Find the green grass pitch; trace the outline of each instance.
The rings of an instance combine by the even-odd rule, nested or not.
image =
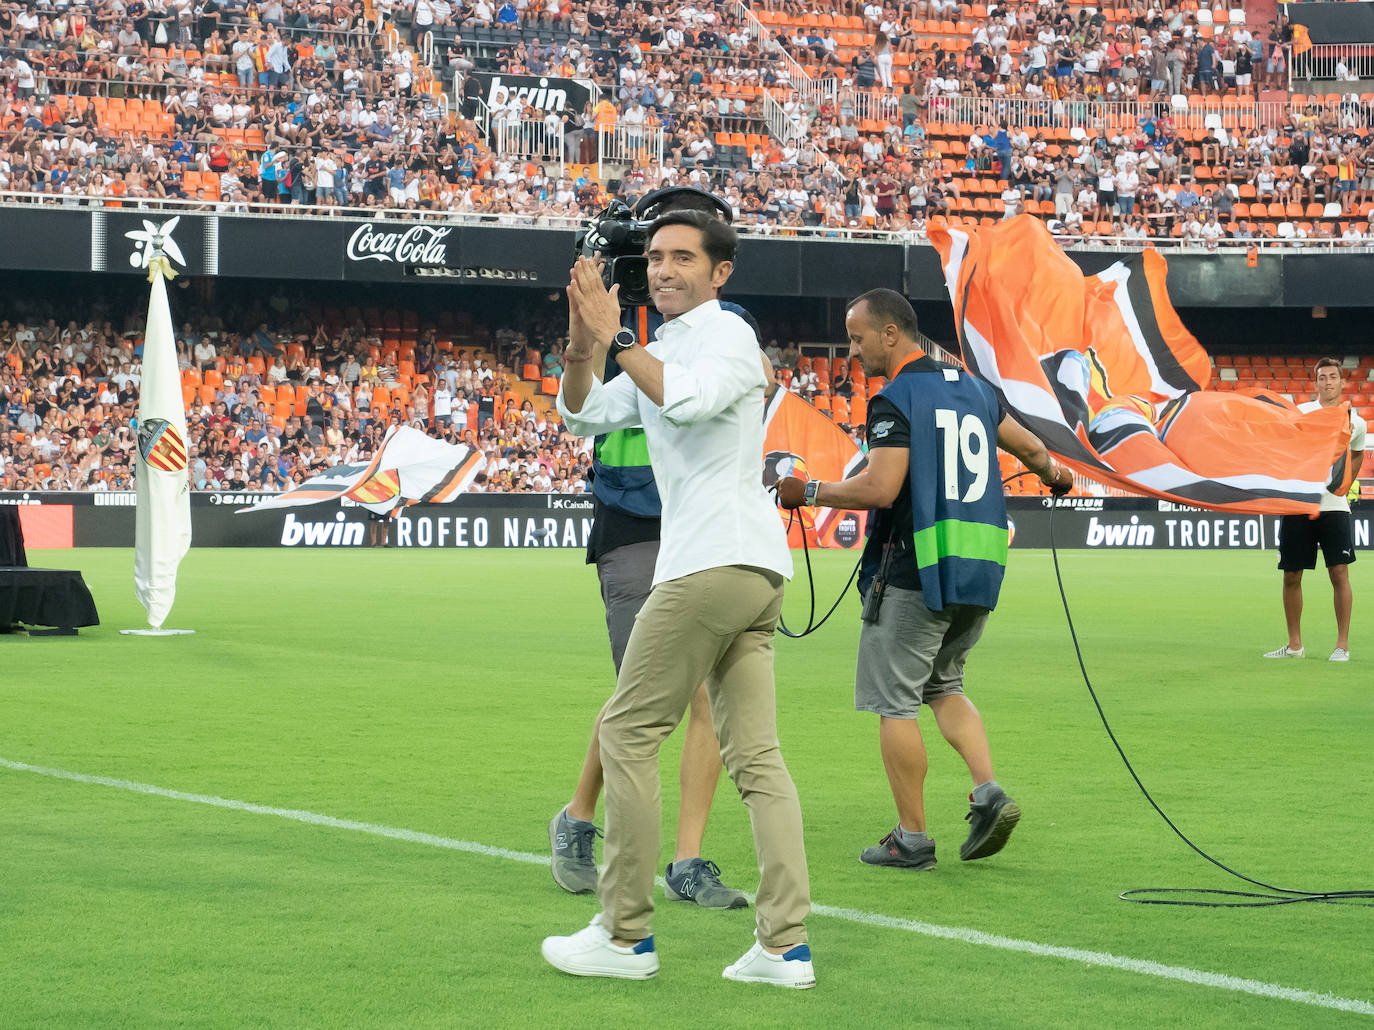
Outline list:
[[[576,980],[552,971],[538,955],[542,936],[577,930],[597,911],[594,899],[563,894],[540,865],[0,768],[0,1028],[308,1027],[865,1027],[888,1021],[938,1027],[1310,1027],[1371,1025],[1370,1015],[815,914],[810,923],[819,987],[800,993],[722,981],[720,971],[750,945],[753,912],[708,912],[660,900],[655,927],[663,971],[649,983]],[[575,552],[194,550],[183,563],[170,625],[197,629],[195,637],[137,640],[116,631],[145,624],[133,594],[129,550],[33,554],[32,563],[83,569],[105,623],[74,638],[0,637],[0,759],[543,854],[548,819],[567,799],[611,670],[594,573]],[[1096,719],[1075,664],[1047,553],[1014,551],[1001,605],[968,666],[968,689],[987,720],[999,778],[1026,812],[1007,850],[988,861],[960,864],[967,773],[943,742],[932,738],[927,810],[941,863],[928,874],[867,868],[856,857],[896,821],[877,752],[877,719],[851,710],[857,602],[811,639],[778,641],[778,702],[784,753],[801,792],[815,903],[1370,1002],[1374,908],[1310,904],[1246,911],[1143,907],[1116,898],[1137,886],[1243,887],[1187,851],[1140,798]],[[1078,553],[1060,557],[1088,666],[1123,744],[1163,806],[1203,847],[1259,879],[1309,889],[1374,888],[1369,815],[1374,648],[1363,613],[1372,580],[1357,563],[1353,662],[1326,663],[1334,632],[1325,576],[1309,579],[1306,661],[1263,662],[1258,655],[1282,642],[1278,576],[1271,553]],[[723,777],[706,843],[731,884],[757,888],[746,814]],[[665,856],[673,841],[678,733],[664,751]],[[822,602],[842,585],[853,556],[816,556]],[[791,586],[786,612],[794,627],[805,622],[805,576]]]

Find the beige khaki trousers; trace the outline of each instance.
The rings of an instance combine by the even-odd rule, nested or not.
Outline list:
[[[613,695],[603,718],[599,737],[605,781],[606,843],[598,893],[608,926],[616,939],[635,941],[651,936],[652,892],[660,855],[660,794],[659,753],[662,742],[680,722],[698,685],[706,682],[723,763],[749,811],[761,879],[756,902],[758,938],[766,947],[785,948],[806,942],[804,920],[811,906],[799,798],[782,758],[777,735],[773,662],[773,636],[783,599],[782,579],[778,574],[744,565],[706,570],[656,585],[636,618]]]

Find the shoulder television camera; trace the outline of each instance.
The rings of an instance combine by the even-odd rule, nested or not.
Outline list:
[[[576,238],[576,256],[603,258],[602,275],[607,289],[618,283],[620,287],[619,300],[622,307],[642,307],[651,304],[645,249],[648,228],[654,219],[668,211],[688,209],[717,214],[728,223],[732,221],[733,211],[725,201],[696,187],[667,187],[651,192],[639,200],[633,208],[617,199],[591,219]]]

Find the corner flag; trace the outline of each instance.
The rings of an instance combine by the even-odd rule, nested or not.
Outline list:
[[[181,257],[169,235],[177,220],[160,227],[149,226],[148,248],[144,255],[151,289],[144,343],[137,433],[135,579],[136,592],[153,629],[161,629],[174,601],[178,566],[191,543],[187,427],[165,281],[175,275],[167,256]]]

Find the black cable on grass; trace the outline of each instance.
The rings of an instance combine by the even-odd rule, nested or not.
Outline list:
[[[1327,891],[1308,891],[1279,887],[1247,876],[1213,857],[1187,837],[1156,802],[1137,774],[1112,729],[1088,675],[1065,592],[1054,535],[1054,513],[1056,505],[1051,504],[1048,522],[1052,556],[1058,589],[1082,677],[1105,730],[1132,779],[1148,803],[1178,837],[1203,859],[1242,881],[1263,889],[1267,893],[1206,888],[1135,888],[1124,891],[1118,896],[1123,900],[1143,904],[1194,907],[1269,907],[1305,902],[1319,902],[1374,907],[1374,889]],[[815,588],[804,524],[803,549],[810,590],[810,602],[807,626],[799,632],[791,632],[779,616],[779,631],[789,638],[799,639],[816,631],[831,617],[854,581],[862,561],[857,564],[835,602],[819,622],[815,622]],[[1246,899],[1238,901],[1210,901],[1165,897],[1161,895],[1194,895]],[[789,514],[787,529],[788,534],[797,518],[795,508]],[[1033,474],[1026,470],[1011,477],[1007,481]]]
[[[779,630],[784,636],[795,639],[803,638],[818,630],[830,617],[835,611],[853,583],[862,563],[862,554],[835,602],[818,623],[814,621],[816,602],[814,579],[810,562],[805,523],[802,523],[803,550],[810,591],[810,600],[808,620],[805,628],[799,632],[789,630],[780,613],[778,626]],[[789,513],[788,523],[785,532],[789,534],[792,527],[797,518],[797,509],[792,509]]]
[[[1137,774],[1112,729],[1088,675],[1065,593],[1054,537],[1054,504],[1049,515],[1049,532],[1056,579],[1075,652],[1084,682],[1106,732],[1134,782],[1148,803],[1179,838],[1203,859],[1242,881],[1263,889],[1264,892],[1202,888],[1136,888],[1124,891],[1118,896],[1123,900],[1143,904],[1197,907],[1267,907],[1305,902],[1374,906],[1374,889],[1325,891],[1309,891],[1279,887],[1247,876],[1210,855],[1185,835],[1154,799]],[[1162,895],[1192,895],[1246,899],[1235,901],[1211,901],[1166,897]]]

